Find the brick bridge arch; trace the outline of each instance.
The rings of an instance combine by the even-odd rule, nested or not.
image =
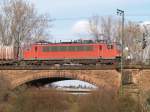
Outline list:
[[[30,81],[44,78],[61,77],[65,78],[69,78],[76,79],[88,82],[95,85],[99,87],[118,88],[120,87],[120,83],[121,77],[120,73],[118,72],[114,69],[115,70],[2,70],[2,75],[9,81],[12,88],[14,88]]]
[[[43,78],[60,77],[72,78],[81,80],[86,81],[100,87],[102,86],[111,87],[116,87],[118,90],[120,86],[121,78],[122,78],[119,72],[114,69],[109,69],[105,70],[101,68],[100,70],[51,70],[53,69],[49,70],[1,70],[0,72],[0,76],[3,75],[3,77],[9,81],[11,85],[12,88],[14,88],[29,81]],[[124,69],[125,73],[125,75],[131,75],[133,83],[137,85],[139,85],[140,88],[142,88],[142,91],[149,91],[150,89],[150,68],[144,69],[137,69],[135,68],[131,69],[126,68],[128,69]]]

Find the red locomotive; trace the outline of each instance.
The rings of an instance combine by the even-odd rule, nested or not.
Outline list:
[[[111,63],[111,64],[116,62],[116,60],[120,58],[120,54],[119,45],[115,43],[109,43],[109,44],[105,42],[101,42],[99,43],[37,43],[32,45],[30,49],[26,50],[24,50],[23,55],[23,59],[27,61],[32,60],[38,60],[48,64],[53,63],[75,63],[87,64],[92,63],[90,64],[103,63]]]
[[[120,53],[119,44],[114,43],[100,42],[95,43],[93,42],[88,43],[82,42],[65,42],[55,43],[41,42],[37,42],[39,43],[32,44],[30,48],[28,49],[23,49],[22,54],[21,60],[18,60],[17,64],[20,62],[22,62],[26,64],[48,64],[46,65],[55,64],[64,64],[68,63],[68,64],[72,63],[77,64],[112,64],[117,62],[120,58]],[[16,56],[12,55],[9,59],[9,61],[11,60],[15,60],[17,59],[12,58]],[[11,47],[11,55],[13,51]],[[2,58],[5,59],[4,57],[0,57],[2,61]],[[5,53],[4,51],[3,53]],[[5,61],[7,61],[6,59]]]

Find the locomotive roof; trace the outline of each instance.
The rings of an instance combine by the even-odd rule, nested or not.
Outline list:
[[[104,45],[105,44],[110,45],[115,44],[117,43],[36,43],[33,45],[53,45],[51,46],[55,45],[53,46],[58,45],[59,46],[64,45],[68,45],[66,46],[73,45],[99,45],[97,44],[101,45],[99,44]]]
[[[94,40],[75,40],[77,41],[63,42],[59,41],[61,42],[53,42],[41,41],[34,43],[37,45],[67,45],[71,44],[72,45],[76,45],[79,44],[77,45],[85,44],[83,45],[87,44],[89,45],[90,44],[115,44],[113,43],[117,44],[119,43],[113,42],[109,42],[106,40],[100,40],[97,42],[92,41]]]

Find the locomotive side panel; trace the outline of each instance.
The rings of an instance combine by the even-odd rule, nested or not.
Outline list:
[[[99,51],[98,47],[100,46],[96,45],[90,45],[76,44],[72,45],[71,43],[71,45],[67,44],[63,44],[59,45],[40,45],[37,46],[35,45],[31,47],[33,48],[29,51],[24,52],[24,59],[28,60],[29,58],[32,59],[32,58],[41,60],[45,60],[60,59],[95,59],[99,58]]]
[[[120,53],[115,44],[110,44],[112,45],[107,44],[103,44],[102,46],[102,50],[100,50],[100,54],[103,60],[104,59],[115,59],[115,58],[120,56]]]
[[[110,45],[105,43],[96,43],[94,44],[33,44],[30,49],[26,50],[24,50],[23,55],[24,60],[35,60],[39,61],[43,63],[47,62],[50,63],[63,63],[64,60],[68,60],[67,62],[72,60],[73,62],[86,63],[113,63],[116,61],[116,57],[119,57],[120,55],[119,51],[114,43]]]
[[[31,48],[27,49],[24,49],[23,52],[23,59],[26,60],[33,60],[37,59],[37,56],[36,55],[38,51],[36,50],[35,49],[36,46],[34,45],[32,45]]]

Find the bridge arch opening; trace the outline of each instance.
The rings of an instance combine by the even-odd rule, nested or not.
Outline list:
[[[49,77],[45,78],[41,78],[29,81],[25,83],[23,83],[30,87],[43,87],[48,84],[55,82],[69,80],[73,80],[73,78],[65,77]]]
[[[45,77],[41,76],[43,77],[34,77],[24,80],[16,85],[14,88],[14,89],[22,86],[25,85],[29,88],[35,87],[39,88],[40,87],[50,87],[50,86],[55,88],[53,84],[51,83],[55,83],[59,82],[57,83],[64,81],[73,81],[73,82],[70,87],[78,87],[74,85],[78,85],[76,84],[73,85],[73,83],[79,83],[79,85],[77,86],[84,87],[89,87],[84,85],[92,85],[91,88],[93,88],[97,87],[97,85],[92,83],[89,81],[88,80],[77,77],[65,76],[43,76]],[[82,81],[82,85],[81,83]],[[60,85],[59,87],[61,87]]]

